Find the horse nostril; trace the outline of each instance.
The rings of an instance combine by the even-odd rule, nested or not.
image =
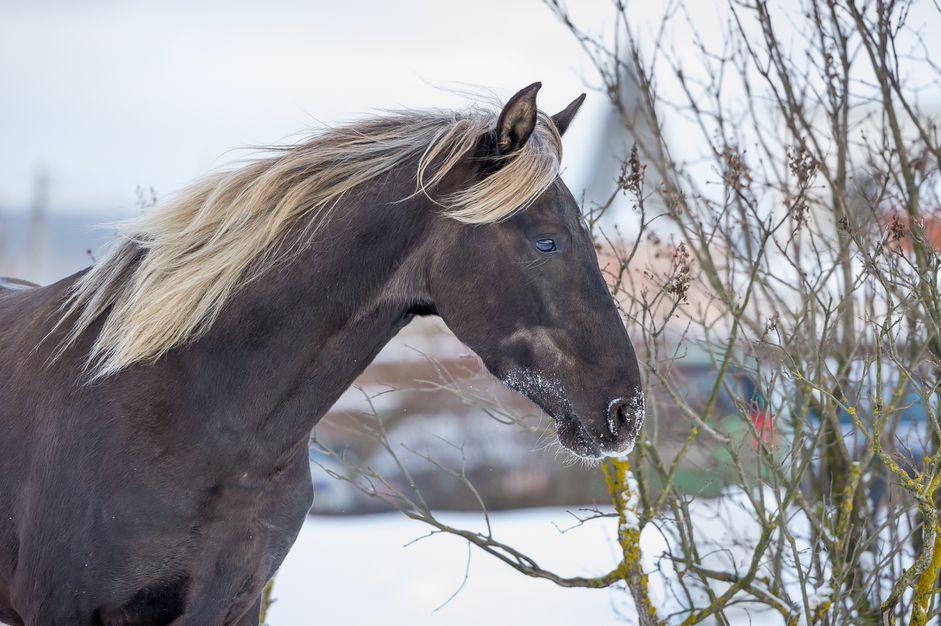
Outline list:
[[[627,427],[626,402],[619,398],[614,401],[609,405],[607,419],[608,433],[616,440],[621,432]]]
[[[642,410],[631,399],[624,397],[613,400],[609,405],[607,419],[608,430],[611,436],[616,440],[621,437],[635,435]]]

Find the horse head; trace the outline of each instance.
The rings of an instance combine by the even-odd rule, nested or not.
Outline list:
[[[437,219],[430,241],[429,303],[461,341],[476,352],[495,376],[536,403],[553,418],[560,443],[581,457],[623,456],[631,451],[644,419],[644,401],[638,362],[627,332],[599,268],[595,247],[585,219],[566,185],[557,175],[554,182],[528,205],[495,222],[471,224],[452,219]],[[461,186],[472,185],[508,165],[532,138],[538,123],[558,140],[580,107],[584,94],[557,115],[547,116],[537,111],[535,97],[540,85],[536,83],[517,93],[503,108],[494,128],[480,137],[476,146],[439,193],[458,193]]]

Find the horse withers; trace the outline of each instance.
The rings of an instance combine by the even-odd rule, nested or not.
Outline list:
[[[571,194],[558,177],[562,137],[584,96],[553,117],[536,110],[537,83],[518,92],[500,111],[392,113],[333,128],[242,167],[211,175],[126,226],[121,240],[91,268],[43,288],[8,282],[0,286],[0,621],[31,626],[166,624],[197,626],[257,624],[261,590],[290,550],[313,498],[306,450],[312,427],[397,331],[417,315],[437,314],[496,376],[537,403],[553,418],[561,445],[586,458],[629,453],[644,419],[639,368],[627,333],[600,272],[591,238]]]

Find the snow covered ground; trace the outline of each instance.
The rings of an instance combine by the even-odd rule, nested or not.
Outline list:
[[[290,626],[310,624],[444,626],[539,624],[544,625],[589,623],[598,625],[624,623],[616,617],[615,607],[626,609],[623,591],[611,590],[562,589],[549,582],[527,578],[496,559],[474,548],[466,584],[453,600],[435,612],[462,585],[468,556],[467,543],[455,537],[438,535],[404,546],[427,532],[427,527],[395,513],[353,517],[310,517],[276,578],[274,592],[276,603],[271,607],[268,622],[272,626]],[[541,565],[564,575],[590,575],[606,572],[616,564],[616,547],[611,543],[613,522],[598,521],[561,534],[553,523],[564,529],[575,522],[562,508],[492,513],[491,519],[496,537],[529,553]],[[481,515],[462,513],[441,515],[447,522],[467,528],[480,528]]]
[[[353,517],[310,517],[276,578],[274,590],[275,604],[271,607],[268,622],[271,626],[299,626],[327,624],[350,626],[395,625],[424,626],[511,626],[527,624],[546,626],[581,624],[634,624],[632,604],[624,590],[563,589],[549,582],[527,578],[496,559],[476,549],[472,550],[467,580],[460,592],[446,604],[464,580],[468,554],[467,544],[456,537],[437,535],[406,545],[428,532],[427,527],[395,513]],[[614,520],[597,520],[561,534],[559,529],[571,528],[575,520],[563,509],[532,509],[491,513],[494,536],[530,555],[542,566],[567,576],[594,575],[609,571],[617,562],[617,548],[614,544]],[[663,551],[662,537],[650,526],[641,538],[649,570],[654,568],[652,555]],[[466,528],[481,529],[481,515],[467,513],[448,513],[441,516],[447,523]],[[756,626],[779,623],[781,619],[762,621],[760,615],[739,613],[728,618]],[[655,575],[650,579],[653,597],[663,600],[662,579]]]

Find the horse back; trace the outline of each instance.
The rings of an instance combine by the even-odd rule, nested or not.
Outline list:
[[[0,392],[12,393],[9,389],[3,390],[4,379],[24,373],[24,369],[33,366],[37,349],[58,320],[62,303],[77,274],[45,287],[19,278],[0,276]],[[6,395],[0,394],[0,399],[7,399]]]
[[[20,291],[26,289],[30,289],[38,286],[37,284],[21,279],[10,277],[0,276],[0,292],[5,291]]]

